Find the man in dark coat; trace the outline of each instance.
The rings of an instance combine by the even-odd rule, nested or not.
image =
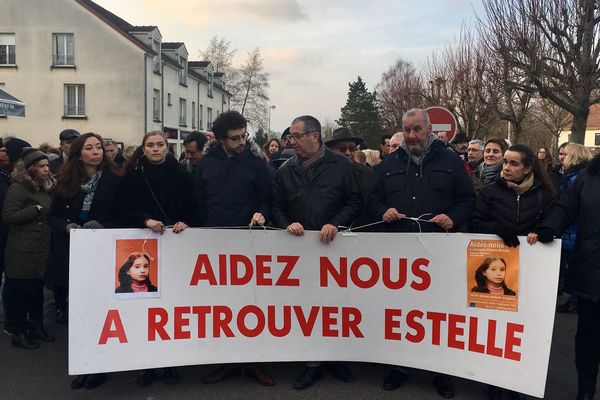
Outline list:
[[[79,132],[73,129],[66,129],[61,131],[59,135],[61,155],[50,162],[50,170],[52,174],[56,175],[60,167],[65,164],[68,158],[70,150],[71,144],[80,136]]]
[[[385,228],[391,232],[433,232],[456,231],[467,222],[475,201],[475,194],[468,174],[461,159],[432,133],[428,114],[425,110],[411,109],[403,115],[404,142],[395,153],[383,161],[378,171],[378,182],[376,188],[370,197],[368,206],[372,219],[386,222]],[[406,369],[394,368],[384,382],[384,390],[397,390],[408,377]],[[438,394],[445,398],[454,397],[454,388],[449,376],[436,374],[434,381]],[[429,222],[409,220],[405,217],[419,217]]]
[[[334,130],[332,137],[324,144],[335,153],[342,155],[352,162],[357,180],[358,186],[363,199],[363,204],[365,204],[368,197],[375,186],[377,179],[377,174],[373,169],[366,165],[355,162],[354,154],[357,150],[358,145],[363,144],[363,139],[354,136],[352,132],[347,128],[342,127]],[[371,221],[364,207],[361,213],[354,222],[352,227],[358,227],[369,224]]]
[[[247,142],[248,135],[246,131],[247,120],[238,111],[229,111],[220,114],[213,123],[212,130],[217,140],[211,144],[207,153],[199,162],[196,168],[196,177],[195,186],[200,225],[211,227],[238,227],[252,225],[264,225],[269,216],[271,181],[265,158],[259,156],[260,149],[256,147],[255,152],[251,151],[251,144]],[[204,379],[204,383],[215,383],[240,372],[240,365],[225,364]],[[254,364],[246,371],[260,383],[266,386],[273,386],[273,380],[259,364]]]
[[[208,139],[204,133],[197,131],[193,131],[184,139],[183,143],[185,150],[185,159],[180,161],[180,162],[193,177],[195,177],[195,171],[198,164],[202,158],[204,153],[204,149]]]
[[[322,243],[330,243],[335,237],[339,226],[350,226],[360,212],[362,201],[352,163],[344,156],[334,153],[323,145],[321,135],[321,126],[318,120],[311,116],[302,116],[295,119],[290,128],[290,139],[296,155],[283,164],[277,172],[273,186],[272,218],[276,226],[286,229],[291,235],[302,236],[305,230],[319,230]],[[323,376],[323,372],[321,362],[308,363],[306,368],[294,383],[294,388],[300,390],[312,386],[316,380]],[[330,365],[336,378],[351,383],[354,379],[350,371],[340,363],[336,362]]]
[[[370,198],[368,206],[371,216],[374,220],[387,222],[386,229],[393,232],[433,232],[456,231],[467,222],[475,201],[475,196],[470,179],[462,161],[453,151],[445,147],[431,132],[431,126],[427,113],[419,109],[413,109],[404,114],[404,142],[394,155],[385,159],[378,170],[378,183]],[[420,222],[420,229],[418,223],[404,217],[422,217],[430,222]]]
[[[572,258],[570,262],[567,279],[566,291],[578,297],[578,325],[575,340],[575,352],[578,377],[578,400],[590,400],[594,398],[600,359],[600,261],[600,191],[600,155],[595,155],[587,169],[581,172],[575,181],[563,195],[548,217],[537,230],[539,242],[552,241],[554,236],[560,237],[569,226],[577,224],[576,240]]]
[[[195,187],[199,210],[201,226],[215,227],[232,226],[247,226],[251,224],[264,224],[269,217],[270,197],[271,186],[266,160],[260,157],[257,152],[253,152],[251,144],[247,141],[246,120],[237,110],[221,113],[213,123],[213,132],[217,140],[211,144],[207,153],[197,165]]]

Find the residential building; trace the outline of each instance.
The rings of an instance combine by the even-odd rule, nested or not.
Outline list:
[[[584,142],[583,144],[595,152],[600,151],[600,104],[591,106],[588,118]],[[571,124],[569,123],[560,134],[558,144],[570,141],[571,129]]]
[[[3,11],[0,15],[0,87],[26,104],[26,118],[0,118],[0,135],[10,134],[24,139],[35,145],[44,142],[56,143],[61,129],[72,128],[85,132],[92,131],[127,145],[141,143],[142,136],[148,131],[159,130],[166,132],[174,149],[179,154],[181,140],[193,130],[209,131],[214,116],[229,109],[231,94],[226,90],[222,74],[215,74],[210,62],[190,60],[188,50],[183,42],[164,42],[158,26],[134,26],[90,0],[3,0]]]

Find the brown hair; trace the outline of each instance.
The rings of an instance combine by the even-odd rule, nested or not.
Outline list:
[[[103,140],[101,136],[92,132],[88,132],[75,139],[72,143],[68,160],[61,168],[57,177],[57,183],[56,190],[57,194],[64,198],[70,198],[78,194],[81,190],[81,185],[90,179],[86,172],[80,157],[84,145],[87,139],[94,137],[100,142],[103,152],[102,160],[98,167],[98,170],[107,168],[116,173],[116,166],[113,161],[108,158],[104,150]]]

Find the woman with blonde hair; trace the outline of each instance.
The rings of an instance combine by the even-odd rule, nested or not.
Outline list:
[[[374,168],[380,164],[381,162],[380,153],[378,150],[366,149],[367,150],[362,150],[365,155],[366,159],[366,164],[373,168]]]
[[[562,151],[567,154],[564,156],[563,165],[564,175],[559,188],[561,196],[564,195],[580,173],[589,163],[593,157],[591,151],[586,147],[580,144],[572,143],[568,143]],[[562,236],[560,269],[559,294],[563,290],[567,276],[573,268],[569,268],[575,244],[577,225],[573,224],[565,230]],[[577,300],[576,296],[571,295],[566,302],[557,306],[556,311],[564,313],[573,313],[577,312]]]

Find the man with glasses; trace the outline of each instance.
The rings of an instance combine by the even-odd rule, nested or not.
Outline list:
[[[324,143],[325,145],[334,152],[343,156],[352,162],[357,180],[359,190],[363,198],[363,204],[366,204],[366,199],[373,189],[377,180],[377,176],[373,168],[355,161],[354,155],[359,145],[363,144],[363,139],[354,136],[352,132],[347,128],[342,127],[334,130],[332,137]],[[371,221],[364,207],[361,213],[353,223],[353,227],[358,227],[369,224]]]
[[[264,225],[269,215],[269,206],[271,186],[266,161],[257,155],[248,141],[248,135],[246,131],[247,120],[238,111],[229,111],[220,114],[213,122],[212,130],[216,140],[210,144],[206,155],[201,158],[197,165],[195,185],[200,225],[207,227],[247,227],[251,225]],[[241,365],[226,364],[204,378],[204,383],[215,383],[234,375],[240,375]],[[246,373],[261,384],[267,386],[274,386],[273,380],[259,364],[248,365]]]
[[[483,158],[484,142],[478,139],[473,140],[469,141],[467,149],[467,163],[469,170],[469,174],[476,170],[479,165],[483,162]]]
[[[276,226],[286,229],[291,235],[302,236],[305,230],[320,231],[320,240],[327,245],[334,240],[339,226],[350,226],[360,212],[362,202],[352,164],[347,157],[334,153],[323,145],[321,134],[321,126],[318,120],[311,116],[301,116],[294,120],[290,128],[291,142],[296,154],[278,169],[273,185],[272,217]],[[313,385],[315,381],[323,377],[323,365],[319,362],[309,363],[293,385],[296,390],[305,389]],[[328,364],[336,378],[348,382],[354,381],[354,377],[349,370],[338,362]],[[352,149],[346,148],[345,153]],[[355,141],[350,141],[351,147]]]

